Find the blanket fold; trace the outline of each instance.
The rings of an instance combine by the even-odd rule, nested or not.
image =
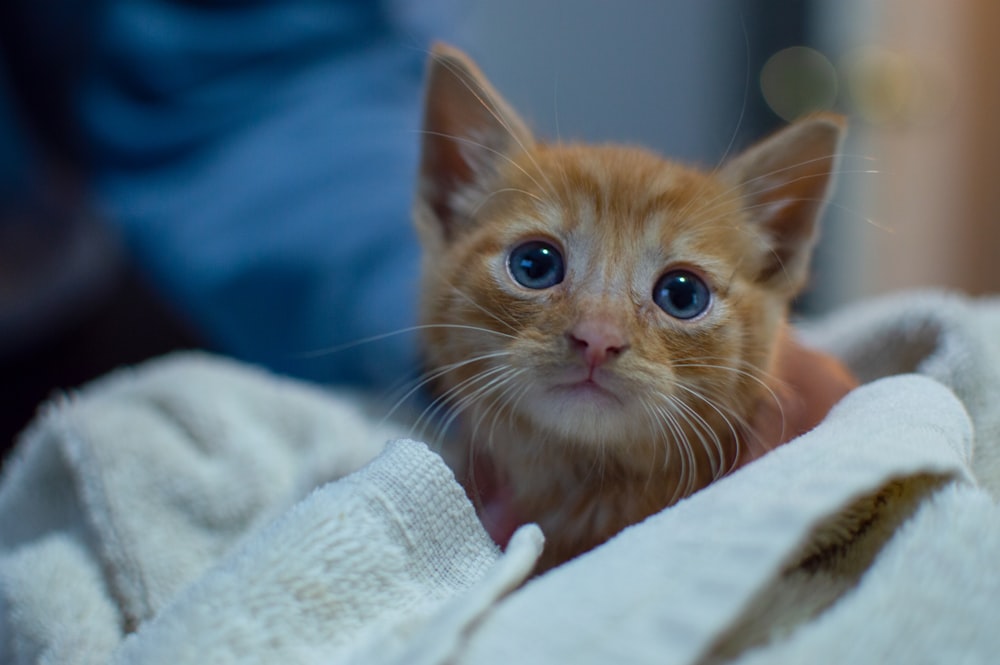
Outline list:
[[[91,642],[90,634],[114,633],[115,642],[153,616],[183,588],[196,579],[240,538],[284,512],[315,486],[350,473],[374,457],[399,429],[376,426],[356,398],[337,396],[229,361],[201,354],[182,354],[108,376],[76,395],[64,397],[47,406],[6,463],[0,490],[0,555],[32,559],[39,568],[57,569],[75,560],[102,572],[88,589],[78,588],[84,606],[110,603],[118,617],[112,624],[90,625],[90,613],[81,611],[81,620],[60,636],[60,643]],[[49,650],[50,638],[34,643],[33,632],[12,628],[12,638],[0,643],[0,662],[34,662]],[[34,594],[40,604],[31,613],[41,618],[60,610],[58,593],[46,600]],[[9,593],[20,599],[22,580],[18,577],[0,589],[0,599]],[[4,659],[6,648],[29,654],[20,660]],[[79,658],[66,662],[85,662],[87,651],[81,647]],[[82,586],[85,575],[66,581]],[[22,608],[22,600],[11,599],[11,608]]]
[[[497,563],[501,555],[478,521],[473,508],[441,459],[416,442],[396,441],[370,465],[348,477],[317,490],[276,521],[235,549],[134,635],[130,636],[111,662],[124,664],[229,663],[367,662],[360,654],[374,650],[384,659],[405,648],[405,638],[419,632],[423,624],[452,597],[470,591]],[[512,576],[497,588],[498,593],[523,581],[539,552],[540,540],[532,547],[514,546],[507,556],[519,559],[520,566],[502,566]],[[240,621],[218,621],[232,608],[240,608]]]
[[[861,304],[804,327],[805,339],[842,357],[866,383],[846,397],[816,429],[612,539],[601,547],[524,584],[543,545],[537,526],[521,527],[502,554],[489,540],[466,496],[438,455],[370,414],[363,399],[311,387],[213,356],[185,353],[120,372],[50,403],[23,436],[0,476],[0,663],[341,663],[442,665],[460,663],[776,663],[993,662],[1000,651],[1000,632],[994,629],[1000,583],[1000,302],[918,292]]]
[[[913,371],[932,378],[947,386],[956,394],[970,414],[979,444],[975,448],[971,468],[979,484],[1000,498],[1000,394],[1000,298],[970,299],[956,294],[932,291],[886,297],[865,302],[844,309],[805,328],[805,337],[818,347],[825,349],[844,360],[862,381]]]
[[[843,515],[860,498],[878,493],[891,483],[915,481],[931,476],[941,480],[971,480],[965,466],[973,436],[965,412],[950,392],[938,383],[914,375],[886,379],[858,389],[837,406],[823,425],[791,445],[783,447],[674,506],[625,531],[605,545],[534,581],[492,613],[470,643],[469,663],[634,662],[686,663],[712,661],[712,648],[730,651],[737,644],[762,638],[746,634],[761,611],[769,611],[768,628],[783,618],[773,604],[796,590],[783,578],[809,558],[817,567],[817,555],[829,558],[821,565],[832,568],[857,537],[857,525],[877,518],[872,512]],[[805,595],[809,606],[796,602],[791,613],[795,620],[806,620],[856,581],[831,575]],[[857,422],[873,422],[872,438],[857,429]],[[574,612],[551,612],[555,606],[581,608]],[[905,396],[907,409],[899,409],[900,396]],[[870,446],[873,438],[887,445]],[[769,597],[766,602],[754,601],[763,594]],[[790,467],[800,471],[789,477]]]

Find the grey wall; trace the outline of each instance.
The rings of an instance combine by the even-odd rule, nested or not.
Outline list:
[[[737,1],[727,0],[469,0],[460,41],[504,95],[542,135],[553,138],[640,143],[674,157],[713,165],[726,151],[739,125],[746,81],[746,42]]]
[[[711,166],[782,123],[766,106],[759,92],[759,69],[771,54],[791,44],[812,44],[835,59],[843,49],[865,38],[864,27],[873,23],[863,0],[533,0],[458,0],[464,8],[459,40],[505,96],[543,136],[592,141],[622,141],[646,145],[670,157]],[[804,312],[817,312],[855,298],[864,272],[858,264],[863,234],[870,232],[859,190],[863,160],[846,158],[835,204],[828,209],[807,297],[799,303]],[[863,133],[854,125],[847,157],[864,154],[858,138]]]

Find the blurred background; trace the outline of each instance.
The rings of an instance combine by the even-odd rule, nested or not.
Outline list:
[[[989,0],[619,0],[434,0],[299,0],[184,3],[165,0],[7,0],[0,8],[0,450],[26,425],[42,399],[113,369],[180,348],[207,348],[315,381],[386,390],[396,377],[416,371],[412,336],[396,336],[342,353],[312,354],[410,325],[417,252],[408,222],[423,58],[431,38],[452,41],[465,48],[541,136],[552,138],[638,143],[709,168],[802,113],[829,108],[849,115],[850,135],[842,158],[836,199],[827,213],[813,281],[799,308],[808,315],[896,289],[934,287],[984,294],[1000,291],[1000,186],[996,185],[1000,155],[1000,5]]]

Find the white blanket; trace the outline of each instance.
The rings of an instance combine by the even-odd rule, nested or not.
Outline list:
[[[807,329],[807,338],[845,359],[867,383],[847,396],[818,428],[673,507],[627,530],[603,546],[522,586],[543,544],[536,526],[522,527],[503,554],[490,541],[461,489],[437,455],[366,413],[361,402],[198,353],[170,357],[115,374],[46,406],[4,467],[0,487],[0,663],[610,663],[1000,663],[1000,391],[1000,303],[926,293],[897,296],[848,309]]]

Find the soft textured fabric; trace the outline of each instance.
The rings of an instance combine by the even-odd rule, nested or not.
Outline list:
[[[850,308],[805,329],[805,337],[843,357],[867,382],[846,397],[819,427],[561,567],[528,579],[543,542],[536,526],[521,527],[503,554],[489,541],[470,502],[438,455],[370,415],[356,398],[324,392],[211,356],[183,355],[119,373],[51,404],[23,437],[0,482],[0,661],[14,663],[565,663],[991,663],[1000,649],[1000,508],[996,499],[1000,381],[1000,303],[923,292],[898,296]]]

